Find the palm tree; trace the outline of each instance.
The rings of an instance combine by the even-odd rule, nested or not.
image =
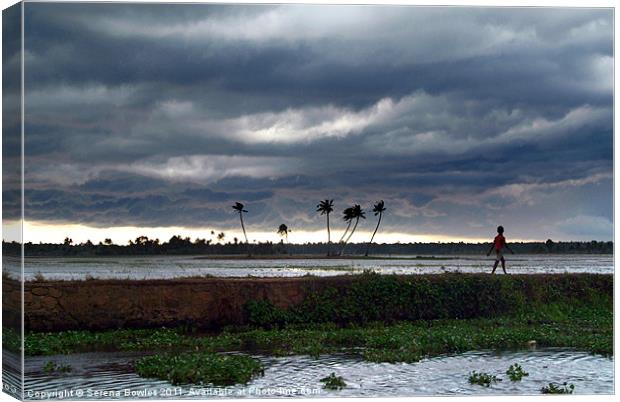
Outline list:
[[[239,213],[240,221],[242,229],[246,242],[246,244],[248,244],[248,240],[243,220],[243,212],[247,213],[248,211],[244,209],[244,205],[242,203],[236,202],[232,207],[233,209]]]
[[[346,208],[343,212],[343,220],[348,223],[346,228],[341,237],[338,243],[342,243],[347,235],[352,223],[353,219],[354,219],[353,212],[354,207],[348,207],[350,208]]]
[[[286,224],[280,224],[278,228],[277,233],[281,236],[286,238],[286,242],[288,243],[288,234],[290,231],[287,226]]]
[[[358,225],[359,221],[360,218],[365,219],[365,213],[361,208],[360,204],[356,204],[352,209],[352,218],[355,219],[355,223],[352,229],[343,246],[340,254],[342,255],[346,246],[348,242],[351,238],[355,231]]]
[[[375,204],[374,203],[373,211],[375,216],[379,216],[377,224],[375,229],[372,235],[369,243],[368,243],[365,255],[366,257],[368,256],[370,247],[377,232],[381,222],[382,215],[383,213],[386,209],[384,206],[384,202],[385,201],[381,200],[380,201]]]
[[[327,255],[330,256],[331,238],[330,226],[329,219],[329,215],[333,210],[333,200],[326,199],[320,202],[317,206],[317,212],[320,212],[321,215],[326,215],[327,224],[328,244],[328,250]]]

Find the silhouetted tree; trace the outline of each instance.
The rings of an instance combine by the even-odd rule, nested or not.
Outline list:
[[[352,229],[343,246],[340,254],[342,255],[344,252],[346,246],[349,241],[354,233],[358,225],[360,217],[361,218],[366,220],[365,213],[361,208],[360,204],[356,204],[353,208],[352,214],[352,218],[355,219],[355,223]]]
[[[233,209],[239,213],[240,221],[243,233],[247,244],[249,243],[248,240],[244,224],[243,217],[243,212],[247,213],[248,211],[244,209],[244,205],[242,203],[236,202],[232,207]]]
[[[70,238],[66,237],[64,240],[63,244],[65,245],[69,245],[73,244],[73,240]]]
[[[286,242],[288,243],[288,234],[290,231],[287,226],[286,224],[280,224],[278,228],[277,232],[281,237],[286,238]]]
[[[331,240],[329,217],[330,213],[333,212],[333,200],[325,199],[327,200],[320,201],[317,207],[317,212],[320,212],[321,215],[326,215],[327,227],[328,240],[327,244],[328,246],[328,250],[327,255],[330,256]]]
[[[112,245],[112,239],[108,238],[106,238],[103,243],[106,245]]]
[[[347,221],[347,226],[341,237],[338,243],[342,243],[346,237],[348,233],[354,218],[353,213],[354,207],[348,207],[350,208],[346,208],[343,212],[343,219],[346,223]]]
[[[553,240],[549,239],[547,239],[546,243],[545,241],[546,248],[547,246],[548,251],[552,251],[554,244]]]
[[[135,245],[140,246],[146,246],[149,242],[149,240],[147,236],[138,236],[135,241]]]
[[[385,201],[381,200],[374,205],[373,210],[375,216],[379,216],[377,224],[375,229],[367,246],[367,248],[365,254],[366,258],[368,256],[370,247],[377,232],[381,222],[383,212],[387,209],[384,206],[384,202]]]

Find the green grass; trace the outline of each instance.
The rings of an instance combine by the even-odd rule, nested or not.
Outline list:
[[[240,355],[222,355],[209,352],[199,353],[167,354],[144,357],[135,362],[135,370],[142,377],[166,380],[175,385],[186,384],[225,386],[237,384],[246,384],[255,376],[263,374],[263,367],[259,361],[248,356]]]

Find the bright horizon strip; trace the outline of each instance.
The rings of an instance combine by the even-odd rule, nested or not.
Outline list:
[[[225,233],[224,243],[232,242],[235,237],[242,243],[244,234],[239,230],[230,230],[211,228],[163,227],[141,227],[133,226],[101,228],[78,224],[53,224],[24,221],[24,242],[41,243],[62,243],[66,237],[72,238],[74,244],[84,243],[88,240],[96,244],[110,237],[114,244],[125,245],[131,240],[135,240],[139,236],[146,236],[151,239],[159,239],[162,243],[167,241],[174,235],[179,235],[183,237],[190,237],[192,241],[198,238],[211,239],[213,244],[217,243],[217,234],[221,232]],[[453,242],[480,243],[490,243],[495,232],[491,227],[488,238],[473,237],[469,238],[434,234],[413,234],[394,232],[378,232],[373,242],[378,243]],[[289,243],[297,244],[327,242],[326,229],[312,231],[290,231],[288,238]],[[279,242],[283,238],[278,235],[275,229],[269,232],[248,230],[248,238],[250,242]],[[355,232],[350,242],[355,243],[368,242],[373,232],[360,230]],[[11,226],[19,225],[19,221],[4,222],[3,240],[13,242]],[[342,234],[342,228],[332,228],[332,242],[336,243]],[[508,236],[509,242],[528,242],[545,240],[512,238]],[[215,231],[215,235],[211,235],[211,231]]]

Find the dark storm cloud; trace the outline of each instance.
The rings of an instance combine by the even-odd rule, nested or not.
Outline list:
[[[320,229],[324,223],[313,214],[316,199],[337,197],[339,208],[354,201],[368,205],[382,197],[392,208],[385,221],[388,230],[479,237],[500,220],[518,227],[522,238],[611,236],[613,13],[604,9],[530,9],[386,7],[67,4],[26,4],[26,180],[31,184],[27,215],[33,220],[75,222],[97,226],[120,225],[170,225],[230,227],[237,223],[227,204],[238,199],[253,207],[250,228],[268,230],[283,221],[295,221],[304,229]],[[561,198],[567,207],[556,208]]]

